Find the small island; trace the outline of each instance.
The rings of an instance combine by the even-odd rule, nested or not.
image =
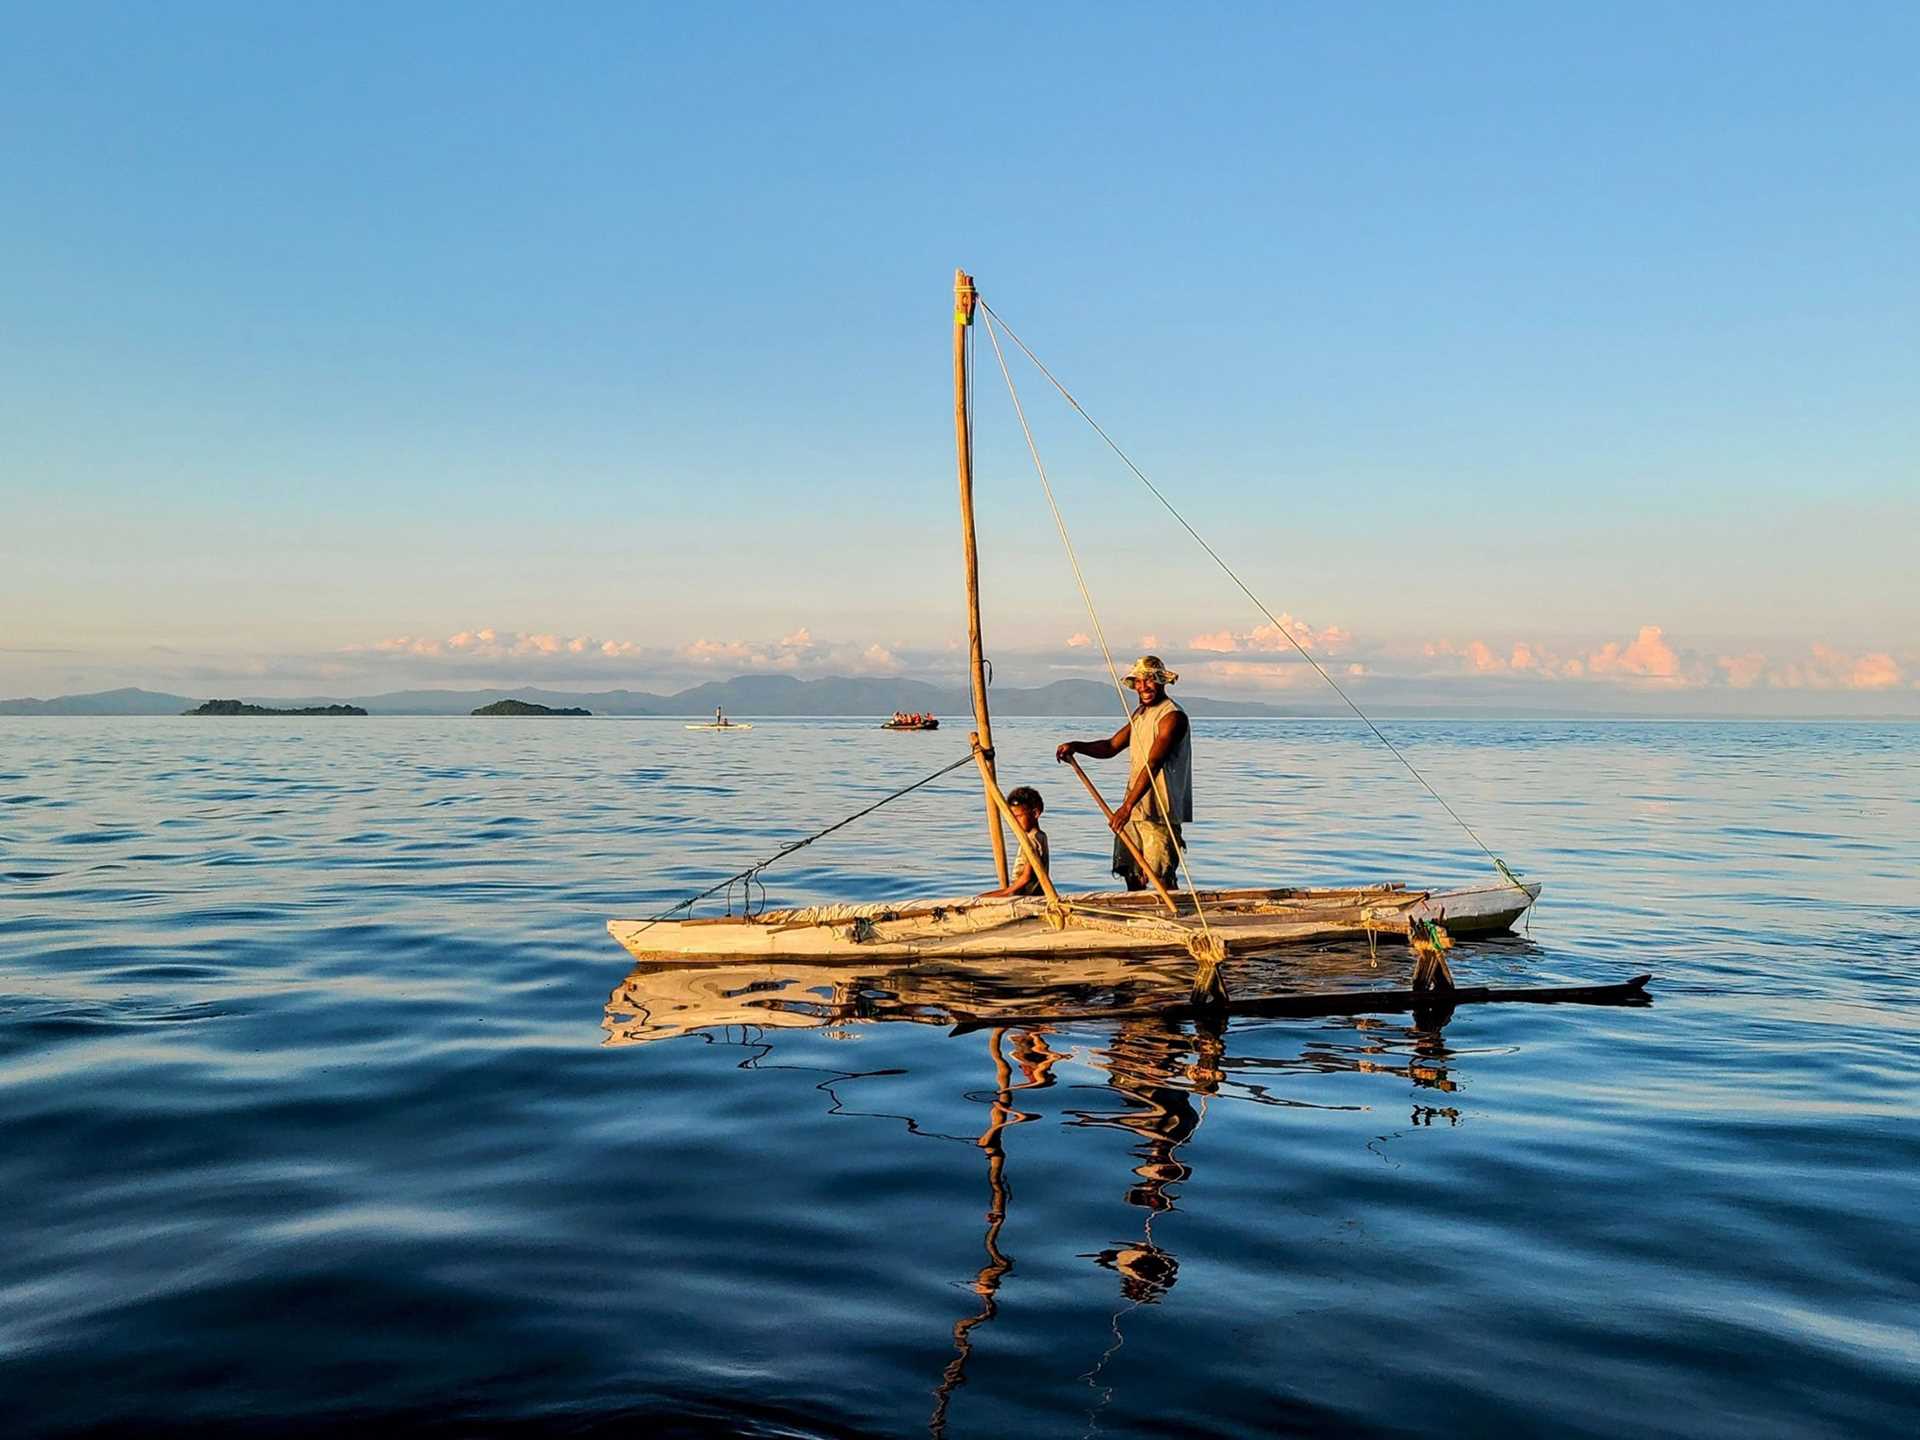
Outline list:
[[[262,706],[229,699],[208,700],[195,708],[182,713],[191,716],[365,716],[369,713],[364,708],[345,704],[281,709]]]
[[[475,716],[590,716],[592,711],[582,708],[574,707],[556,708],[513,699],[503,699],[475,709],[470,713]]]

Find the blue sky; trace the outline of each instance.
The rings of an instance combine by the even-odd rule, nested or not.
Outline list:
[[[0,70],[0,692],[45,693],[122,683],[289,694],[512,679],[660,688],[761,667],[951,675],[960,622],[946,294],[957,263],[1288,621],[1300,619],[1359,692],[1689,693],[1689,704],[1917,709],[1920,177],[1912,5],[993,6],[9,5]],[[1251,610],[1032,376],[1019,377],[1110,636],[1129,652],[1148,634],[1215,693],[1300,690],[1301,678]],[[1084,673],[1088,626],[983,341],[978,420],[988,641],[1009,678]]]

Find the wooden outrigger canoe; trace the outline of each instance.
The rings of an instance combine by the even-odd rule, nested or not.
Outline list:
[[[641,962],[919,962],[1064,958],[1080,963],[1119,963],[1186,952],[1196,961],[1192,1000],[1217,1005],[1228,998],[1217,977],[1221,961],[1291,945],[1353,939],[1402,938],[1423,922],[1440,921],[1453,936],[1468,937],[1508,931],[1540,896],[1541,885],[1522,881],[1489,851],[1502,880],[1472,888],[1427,892],[1396,883],[1337,889],[1263,888],[1171,893],[1156,879],[1157,895],[1149,892],[1061,895],[1016,823],[1012,829],[1044,894],[1019,898],[974,898],[824,905],[702,919],[609,920],[612,937]],[[981,625],[972,477],[969,334],[977,298],[970,275],[956,271],[954,325],[955,423],[968,627],[970,686],[976,729],[968,738],[983,788],[995,872],[1003,888],[1010,877],[1003,819],[1014,820],[995,770]],[[1112,814],[1084,772],[1080,777],[1104,814]],[[763,862],[722,883],[752,882]]]
[[[1231,962],[1233,996],[1223,1002],[1196,1004],[1190,999],[1191,965],[1173,949],[1153,954],[1083,953],[986,956],[933,950],[902,956],[899,942],[861,943],[852,953],[747,957],[720,953],[648,952],[633,936],[636,962],[609,997],[605,1024],[611,1045],[642,1043],[740,1025],[767,1031],[892,1020],[973,1030],[982,1026],[1155,1021],[1178,1023],[1234,1017],[1330,1017],[1411,1012],[1442,1024],[1457,1005],[1506,1002],[1635,1007],[1650,1004],[1645,974],[1621,982],[1416,989],[1384,979],[1367,954],[1342,933],[1307,952],[1242,955]],[[1499,911],[1483,910],[1478,923],[1496,924]],[[1398,948],[1380,957],[1383,965],[1397,960]],[[1314,926],[1324,940],[1330,926]]]
[[[1296,944],[1381,936],[1404,941],[1409,921],[1440,920],[1455,937],[1494,934],[1509,930],[1540,894],[1538,882],[1430,892],[1393,884],[1341,889],[1239,889],[1200,892],[1201,919],[1184,893],[1179,917],[1166,914],[1157,897],[1147,892],[1063,895],[1058,909],[1044,898],[923,900],[819,906],[679,921],[609,920],[610,934],[637,959],[697,958],[801,961],[859,957],[877,960],[1166,954],[1187,951],[1195,937],[1211,932],[1235,956]]]

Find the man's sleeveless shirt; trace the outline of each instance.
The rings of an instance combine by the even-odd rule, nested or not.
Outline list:
[[[1191,772],[1191,724],[1162,761],[1159,779],[1148,793],[1156,795],[1156,803],[1147,805],[1143,796],[1143,807],[1156,816],[1166,813],[1181,825],[1193,819]],[[1168,711],[1181,709],[1172,699],[1164,697],[1155,705],[1134,711],[1130,721],[1129,754],[1130,761],[1129,780],[1144,768],[1160,723]],[[1164,813],[1157,800],[1165,801]]]

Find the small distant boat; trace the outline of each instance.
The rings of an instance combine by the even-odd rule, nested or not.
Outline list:
[[[690,730],[715,731],[745,731],[753,729],[753,725],[749,722],[735,722],[730,721],[690,723],[683,727]]]
[[[929,715],[912,717],[897,717],[884,722],[881,728],[891,730],[937,730],[940,723],[937,717]]]

